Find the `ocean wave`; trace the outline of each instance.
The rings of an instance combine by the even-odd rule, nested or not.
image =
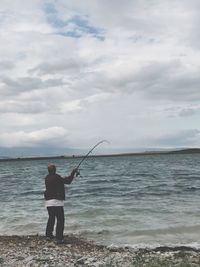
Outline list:
[[[189,187],[188,187],[184,190],[189,191],[199,191],[200,189],[200,187],[196,187],[193,186]]]
[[[91,236],[104,235],[108,235],[113,234],[111,231],[104,229],[100,230],[81,230],[77,231],[77,235],[78,234],[81,236]]]
[[[44,193],[44,191],[40,190],[27,190],[29,191],[18,192],[18,195],[22,196],[37,195],[43,195]]]
[[[165,228],[155,229],[147,229],[131,231],[130,234],[134,236],[143,236],[143,235],[147,236],[164,235],[173,234],[171,235],[178,234],[187,234],[196,233],[197,235],[197,232],[200,233],[200,225],[185,226],[181,225],[180,226],[174,227]]]
[[[177,184],[173,187],[180,189],[181,189],[182,193],[184,191],[185,192],[190,191],[188,192],[193,191],[191,192],[195,191],[199,191],[200,189],[200,187],[186,185],[184,184]]]
[[[111,230],[105,229],[94,229],[90,230],[90,229],[79,230],[78,233],[81,235],[118,235],[120,234],[125,236],[128,235],[133,237],[140,236],[149,236],[164,235],[168,235],[185,234],[200,233],[200,225],[186,226],[181,225],[181,226],[165,228],[151,229],[144,229],[131,231],[130,229],[125,231],[125,230],[121,232],[116,228]],[[73,224],[71,227],[71,231],[73,228]],[[78,227],[75,228],[78,229]]]
[[[175,192],[172,190],[155,191],[157,190],[153,191],[155,192],[150,192],[147,190],[142,190],[138,192],[136,191],[132,191],[121,193],[121,197],[136,197],[134,198],[142,197],[144,198],[148,196],[168,196],[173,194],[177,194],[179,192]]]
[[[93,231],[94,238],[102,237],[111,242],[130,242],[130,244],[144,242],[148,243],[158,241],[162,244],[171,241],[175,242],[181,240],[181,242],[196,241],[200,240],[199,218],[200,182],[200,157],[190,155],[190,163],[187,157],[177,155],[172,157],[167,155],[160,157],[146,157],[107,158],[99,164],[99,159],[93,159],[83,170],[83,178],[75,179],[66,191],[66,228],[75,231],[86,229]],[[42,204],[44,183],[43,177],[44,171],[44,163],[36,160],[20,163],[10,162],[6,165],[1,163],[0,169],[1,177],[0,181],[2,213],[3,218],[0,223],[0,229],[10,230],[21,233],[25,228],[27,233],[38,229],[44,231],[48,214]],[[67,162],[61,159],[56,161],[59,165],[58,169],[64,172]],[[43,224],[25,226],[21,225],[16,226],[17,223],[28,224],[32,222],[39,222],[39,219]],[[15,215],[20,216],[15,219]]]

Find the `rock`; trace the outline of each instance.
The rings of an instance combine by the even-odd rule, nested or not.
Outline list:
[[[25,263],[30,261],[34,259],[34,256],[29,256],[25,258],[24,261]]]
[[[77,258],[76,263],[80,264],[84,264],[87,259],[87,257],[82,257],[78,259]]]
[[[146,249],[125,249],[112,246],[108,248],[105,246],[100,247],[92,243],[76,239],[70,239],[72,240],[71,244],[63,246],[57,246],[52,243],[51,244],[44,241],[45,238],[32,236],[33,237],[10,237],[0,236],[0,266],[19,267],[47,267],[51,266],[58,267],[112,267],[126,267],[141,266],[145,267],[152,266],[157,266],[158,263],[162,263],[158,266],[165,266],[175,266],[173,267],[181,266],[188,262],[188,266],[199,267],[200,250],[181,250],[183,251],[175,250],[163,250],[165,251]],[[17,245],[21,242],[21,246]],[[31,244],[32,248],[29,248]]]
[[[96,267],[105,267],[106,266],[105,263],[106,262],[100,261],[93,263],[93,265],[91,266]],[[108,265],[107,264],[107,266],[108,266]]]

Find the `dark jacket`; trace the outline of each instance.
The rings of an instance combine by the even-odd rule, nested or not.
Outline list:
[[[64,184],[70,184],[72,181],[74,177],[74,175],[69,175],[71,176],[62,178],[60,175],[56,174],[48,174],[45,179],[46,190],[44,193],[45,200],[55,199],[60,200],[65,200],[65,189]]]

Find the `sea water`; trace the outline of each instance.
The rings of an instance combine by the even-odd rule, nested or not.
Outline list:
[[[112,244],[122,246],[127,245],[135,247],[149,247],[161,245],[183,245],[200,246],[200,154],[180,155],[155,155],[133,156],[103,157],[95,157],[89,158],[81,165],[81,176],[75,178],[72,184],[66,187],[65,216],[65,233],[72,233],[108,245]],[[45,189],[44,178],[47,173],[47,164],[54,163],[57,167],[57,172],[63,176],[68,175],[72,169],[76,166],[80,159],[36,160],[24,160],[0,162],[0,235],[44,234],[47,220],[47,212],[44,206],[43,193]]]

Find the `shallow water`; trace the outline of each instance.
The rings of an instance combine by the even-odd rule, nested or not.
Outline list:
[[[139,246],[147,246],[189,244],[195,246],[200,246],[200,155],[170,155],[134,156],[91,158],[84,162],[81,171],[82,177],[77,177],[71,185],[66,187],[65,216],[65,233],[77,233],[82,236],[108,244]],[[44,178],[47,173],[46,166],[50,163],[46,160],[34,160],[30,161],[22,161],[0,162],[0,201],[1,205],[0,222],[0,234],[44,234],[47,217],[47,213],[44,207],[43,195],[44,187]],[[79,163],[78,159],[58,159],[53,161],[57,166],[58,173],[64,176]]]

